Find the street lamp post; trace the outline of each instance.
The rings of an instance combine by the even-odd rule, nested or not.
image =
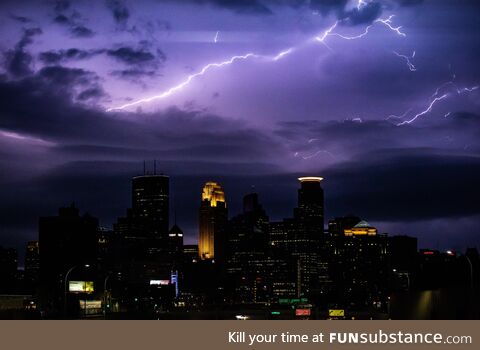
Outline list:
[[[104,281],[104,319],[106,319],[107,313],[107,282],[111,275],[111,273],[107,275]]]
[[[69,269],[65,275],[64,282],[64,317],[67,318],[67,288],[68,278],[69,274],[79,265],[75,265]]]
[[[73,270],[79,266],[80,265],[74,265],[69,269],[65,275],[64,284],[64,315],[66,319],[67,317],[67,295],[68,291],[67,289],[68,277]],[[84,267],[87,268],[91,265],[85,264]]]

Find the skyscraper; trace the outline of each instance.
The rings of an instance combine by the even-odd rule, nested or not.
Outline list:
[[[268,261],[268,246],[269,240],[268,229],[269,219],[259,202],[257,193],[250,193],[243,198],[243,213],[232,218],[228,224],[228,240],[226,254],[226,260],[227,274],[229,282],[229,292],[234,300],[238,302],[257,302],[261,300],[266,300],[271,288],[267,288],[270,282],[268,278],[270,274],[266,266]]]
[[[129,284],[134,286],[137,296],[142,294],[141,286],[147,284],[152,280],[167,280],[170,276],[171,270],[175,264],[176,252],[169,235],[169,177],[165,175],[159,175],[155,174],[146,174],[132,178],[132,208],[127,210],[127,216],[119,219],[114,225],[115,239],[119,240],[116,254],[116,265],[120,267],[125,280]]]
[[[297,179],[300,181],[301,186],[298,192],[298,208],[296,208],[295,215],[298,219],[307,224],[313,228],[318,228],[320,233],[323,233],[324,217],[324,193],[320,183],[323,179],[322,177],[301,177]]]
[[[227,209],[224,192],[220,184],[213,182],[207,182],[203,188],[202,195],[202,199],[199,214],[199,256],[201,260],[210,259],[214,259],[219,262],[223,261],[224,248],[226,240],[225,234],[225,230],[227,222]]]
[[[148,237],[155,238],[167,238],[169,229],[169,177],[164,175],[143,175],[132,178],[132,206],[133,214],[136,218],[141,229]]]
[[[97,244],[98,220],[88,214],[81,216],[73,203],[68,207],[60,208],[57,216],[43,217],[39,218],[39,251],[41,296],[43,307],[47,313],[56,314],[66,311],[65,306],[67,302],[67,282],[76,273],[82,272],[82,267],[87,266],[94,272],[97,259]]]

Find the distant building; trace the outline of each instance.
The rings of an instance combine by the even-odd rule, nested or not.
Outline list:
[[[183,262],[183,252],[184,244],[183,246],[184,233],[177,224],[174,224],[170,230],[168,236],[169,248],[169,252],[172,256],[174,268],[172,269],[180,269]]]
[[[323,179],[322,177],[301,177],[297,179],[300,181],[300,188],[298,191],[298,206],[295,210],[295,218],[317,230],[321,234],[323,233],[324,223],[324,192],[320,184]]]
[[[269,241],[268,232],[268,225],[269,219],[264,210],[258,201],[258,196],[255,192],[245,196],[243,200],[243,213],[234,217],[229,221],[228,228],[228,238],[226,260],[227,277],[230,283],[232,295],[238,302],[257,302],[260,300],[268,300],[269,279],[269,273],[265,265],[265,261],[268,255],[268,245]]]
[[[413,273],[417,266],[418,262],[418,258],[417,256],[418,252],[417,241],[418,241],[416,237],[398,235],[389,237],[389,242],[390,260],[391,268],[399,271]]]
[[[132,178],[132,207],[133,213],[137,220],[142,234],[154,238],[167,238],[169,227],[169,177],[165,175],[143,175]]]
[[[31,241],[27,243],[25,257],[25,261],[24,272],[25,280],[27,284],[33,287],[37,284],[39,278],[40,266],[40,262],[39,241]]]
[[[226,242],[225,231],[228,217],[227,206],[223,189],[220,184],[213,182],[207,182],[203,188],[202,193],[202,198],[199,213],[199,244],[198,246],[200,259],[204,260],[209,259],[215,259],[216,262],[221,263],[224,261],[224,251]]]
[[[350,229],[359,223],[361,220],[360,218],[352,215],[346,215],[348,216],[341,217],[337,217],[331,220],[329,220],[328,225],[328,229],[329,233],[333,236],[343,236],[344,234],[344,230],[346,229]]]
[[[40,272],[40,282],[42,290],[43,304],[45,310],[50,313],[62,313],[65,300],[67,286],[68,282],[74,275],[67,276],[68,272],[79,273],[83,266],[88,266],[92,269],[96,267],[97,255],[97,244],[98,220],[88,214],[80,216],[78,208],[73,205],[59,209],[58,216],[42,217],[39,220]]]
[[[4,248],[0,246],[0,280],[1,282],[0,293],[9,294],[13,293],[15,291],[17,282],[18,254],[15,248]]]
[[[284,219],[282,222],[271,222],[269,230],[271,247],[273,251],[274,256],[289,258],[296,262],[294,264],[298,268],[296,288],[297,288],[297,296],[308,296],[323,283],[328,280],[328,260],[326,254],[322,254],[322,250],[325,246],[324,223],[324,193],[320,183],[324,179],[320,177],[302,177],[298,179],[300,182],[300,188],[298,191],[298,206],[294,210],[293,218]]]
[[[353,309],[370,308],[373,306],[384,312],[386,312],[388,287],[389,268],[389,256],[387,235],[383,234],[378,234],[377,229],[365,221],[361,221],[350,229],[344,229],[344,237],[340,236],[336,237],[331,269],[335,287],[337,288],[336,295],[336,301],[343,305],[350,305]]]
[[[184,244],[183,249],[184,262],[193,263],[197,262],[199,257],[198,249],[198,245],[185,245]]]
[[[376,228],[371,226],[368,222],[364,221],[361,221],[351,228],[345,228],[344,231],[344,235],[347,236],[360,236],[362,235],[373,236],[377,235],[377,230]]]

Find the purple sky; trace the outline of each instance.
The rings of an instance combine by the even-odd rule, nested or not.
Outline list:
[[[239,213],[241,198],[254,184],[269,215],[276,220],[290,215],[295,204],[298,173],[325,176],[327,218],[355,213],[390,234],[407,234],[419,237],[420,246],[460,249],[480,245],[478,227],[480,223],[478,174],[480,170],[480,44],[479,1],[374,0],[370,1],[323,0],[199,0],[177,1],[146,1],[2,1],[0,8],[0,244],[15,246],[23,251],[24,241],[37,238],[37,216],[54,214],[59,206],[76,201],[81,209],[99,217],[103,225],[108,226],[129,206],[130,177],[141,172],[143,159],[157,159],[157,169],[169,174],[179,225],[185,230],[188,242],[197,240],[197,211],[202,183],[214,179],[224,184],[231,215]],[[190,82],[161,98],[120,110],[106,110],[162,94],[190,78]]]

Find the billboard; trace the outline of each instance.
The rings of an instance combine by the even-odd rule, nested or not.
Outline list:
[[[81,309],[102,309],[102,301],[100,300],[79,300],[79,305]]]
[[[170,284],[170,280],[150,280],[150,285],[168,285]]]
[[[296,309],[295,314],[297,316],[310,316],[311,314],[311,309]]]
[[[345,311],[342,309],[329,309],[329,317],[344,317],[345,315]]]
[[[69,281],[69,292],[74,293],[93,293],[94,291],[94,282],[92,281]]]

